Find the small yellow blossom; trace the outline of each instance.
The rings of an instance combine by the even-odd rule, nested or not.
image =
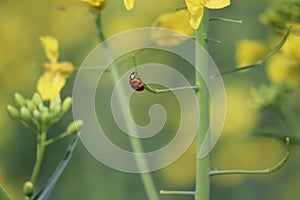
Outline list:
[[[106,4],[106,0],[81,0],[81,1],[86,3],[92,11],[98,12],[102,10],[105,6]]]
[[[164,14],[158,17],[153,24],[153,27],[160,27],[156,29],[155,29],[151,32],[151,36],[156,43],[160,45],[167,46],[173,46],[178,45],[184,41],[187,37],[179,34],[192,35],[194,35],[194,31],[189,24],[189,15],[187,11],[185,10],[181,10],[179,11]],[[173,31],[165,30],[167,29],[175,30]],[[178,32],[178,34],[177,35],[174,31]],[[159,29],[161,28],[166,28],[164,29]]]
[[[127,10],[129,10],[133,9],[134,5],[134,0],[124,0],[124,4]]]
[[[59,51],[58,50],[58,42],[56,38],[49,36],[43,36],[45,37],[41,37],[41,42],[44,49],[46,55],[50,62],[48,62],[44,63],[44,67],[46,71],[44,73],[39,79],[37,85],[37,90],[40,94],[44,101],[45,100],[50,100],[59,94],[66,82],[66,78],[67,78],[72,74],[74,69],[73,65],[69,62],[58,62]]]
[[[245,39],[240,41],[239,41],[236,46],[236,56],[235,54],[237,65],[238,67],[242,67],[253,64],[256,61],[262,58],[266,55],[267,51],[267,49],[264,45],[259,42],[247,39]]]
[[[300,45],[300,36],[294,34],[290,34],[286,42],[282,48],[282,50],[285,54],[294,59],[300,62],[300,53],[299,49]]]
[[[267,65],[267,72],[268,76],[272,82],[279,84],[285,82],[295,87],[298,85],[299,79],[299,71],[300,73],[299,63],[284,54],[280,53],[282,54],[277,54],[272,57],[269,61]]]
[[[201,22],[202,17],[204,12],[204,7],[206,7],[210,9],[220,9],[226,7],[230,5],[230,0],[185,0],[187,7],[188,10],[190,14],[190,25],[195,29],[197,29],[199,26]]]

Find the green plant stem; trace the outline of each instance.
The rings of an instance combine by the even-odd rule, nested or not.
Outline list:
[[[209,172],[210,176],[223,175],[241,174],[270,174],[275,172],[281,169],[287,162],[289,158],[291,153],[290,148],[290,139],[286,137],[286,141],[287,151],[285,155],[277,164],[270,168],[261,170],[213,170]]]
[[[31,181],[34,186],[36,186],[37,181],[40,170],[42,163],[45,151],[46,146],[46,142],[47,132],[46,130],[42,130],[40,134],[38,135],[37,140],[37,144],[36,161],[33,170],[31,178]]]
[[[219,21],[223,22],[238,23],[242,23],[242,20],[238,20],[225,18],[217,17],[211,17],[210,16],[209,21]]]
[[[155,187],[154,182],[150,173],[141,173],[140,175],[149,200],[159,200],[158,194]],[[118,100],[120,105],[121,111],[122,114],[123,112],[123,119],[124,119],[127,126],[127,130],[131,132],[131,133],[135,133],[136,131],[135,127],[132,127],[130,118],[127,116],[125,116],[125,112],[126,114],[128,106],[124,103],[126,103],[126,96],[123,89],[119,88],[117,92],[120,98]],[[108,59],[112,58],[112,56],[108,46],[107,45],[102,29],[102,24],[101,13],[97,14],[93,13],[94,17],[94,21],[97,29],[97,34],[100,42],[103,42],[103,44],[106,50],[106,55]],[[129,137],[130,142],[133,152],[143,153],[143,150],[142,144],[139,138]],[[112,63],[110,67],[110,73],[111,71],[113,81],[116,83],[120,78],[121,77],[117,69],[117,68],[116,64]],[[146,160],[142,159],[136,159],[137,163],[139,167],[145,169],[147,166]],[[131,112],[131,107],[129,106],[130,114]]]
[[[58,135],[55,137],[48,139],[45,143],[46,147],[47,146],[51,144],[67,137],[70,136],[70,133],[65,132],[63,133],[62,133]]]
[[[191,89],[197,91],[199,90],[199,86],[186,86],[173,88],[161,89],[157,89],[153,88],[147,84],[145,82],[144,86],[146,90],[152,93],[156,94],[170,92],[180,90],[189,90]]]
[[[210,184],[209,174],[210,164],[210,158],[209,154],[203,158],[199,158],[198,155],[207,132],[209,125],[209,101],[208,99],[209,95],[208,90],[206,86],[205,79],[208,80],[208,70],[207,59],[205,55],[196,49],[196,65],[200,67],[200,75],[196,70],[195,75],[196,86],[197,85],[201,86],[201,89],[197,93],[198,102],[199,106],[200,118],[198,127],[197,140],[196,177],[195,200],[209,200]],[[208,16],[208,11],[209,10],[205,9],[200,27],[196,30],[196,40],[205,50],[207,47],[205,39],[206,35],[206,28]]]
[[[236,68],[232,70],[226,71],[221,73],[222,76],[244,70],[251,69],[256,67],[261,66],[268,60],[276,53],[280,50],[287,40],[288,37],[291,32],[292,28],[290,27],[289,27],[286,34],[283,37],[279,43],[266,55],[261,59],[252,64],[242,67]],[[214,78],[220,75],[219,73],[218,75],[214,75],[210,76],[210,78]]]
[[[161,189],[160,194],[175,195],[195,195],[195,192],[193,191],[168,191],[162,190]]]

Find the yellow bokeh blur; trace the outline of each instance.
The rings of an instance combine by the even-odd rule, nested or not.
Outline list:
[[[287,83],[291,85],[292,86],[297,87],[299,82],[300,68],[299,64],[296,60],[292,59],[284,54],[280,53],[275,55],[268,61],[267,68],[267,72],[268,76],[272,82],[278,84],[283,83]]]
[[[265,56],[267,52],[267,48],[261,43],[253,40],[245,39],[244,40],[240,40],[236,45],[236,53],[235,58],[236,56],[237,67],[242,67],[253,64],[257,61]]]

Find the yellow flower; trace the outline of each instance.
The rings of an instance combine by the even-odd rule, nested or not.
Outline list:
[[[106,4],[106,0],[81,0],[81,1],[86,3],[92,11],[98,12],[102,10],[105,6]]]
[[[287,41],[286,42],[282,48],[282,50],[285,54],[294,59],[300,62],[300,53],[299,49],[300,43],[300,36],[294,34],[290,34]]]
[[[299,63],[284,54],[275,54],[270,60],[267,65],[267,73],[271,81],[279,84],[285,82],[295,87],[298,86],[299,78],[299,71],[300,73]]]
[[[151,32],[151,36],[156,43],[160,45],[167,46],[173,46],[178,45],[184,41],[185,41],[186,37],[182,35],[181,37],[180,34],[190,35],[194,35],[194,31],[189,24],[189,15],[187,11],[185,10],[182,10],[178,11],[164,14],[158,17],[153,24],[154,27],[158,27],[160,28],[155,29]],[[177,36],[173,31],[166,30],[166,29],[170,29],[178,32]],[[165,29],[161,29],[161,28],[165,28]]]
[[[50,62],[48,62],[44,63],[44,67],[46,71],[44,73],[39,79],[37,85],[37,90],[40,94],[44,101],[45,100],[50,100],[59,94],[61,90],[65,84],[67,78],[72,74],[74,69],[73,65],[69,62],[58,62],[59,51],[58,50],[58,42],[56,38],[49,36],[43,36],[45,37],[41,37],[41,42],[44,49],[46,55]]]
[[[262,44],[258,42],[252,40],[246,39],[239,41],[236,46],[236,56],[235,54],[237,65],[238,67],[242,67],[253,64],[256,61],[262,58],[266,55],[267,51],[267,48]]]
[[[133,9],[134,5],[134,0],[124,0],[124,4],[127,10],[129,10]]]
[[[185,0],[187,7],[188,10],[190,14],[190,25],[195,29],[197,29],[199,26],[201,22],[202,17],[204,12],[204,7],[206,7],[210,9],[220,9],[230,5],[230,0]]]

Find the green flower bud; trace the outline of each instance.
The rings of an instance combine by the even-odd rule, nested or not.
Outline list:
[[[48,108],[46,106],[45,107],[43,103],[41,103],[37,105],[38,110],[41,112],[46,112]]]
[[[31,113],[35,108],[36,110],[36,107],[31,100],[27,100],[26,103],[28,109]]]
[[[20,110],[20,115],[22,119],[26,121],[30,120],[31,116],[31,114],[27,107],[23,106],[22,106]]]
[[[62,111],[65,113],[69,111],[72,105],[72,98],[71,97],[67,97],[63,102],[62,107]]]
[[[26,100],[23,95],[20,94],[20,93],[16,93],[14,94],[15,102],[16,104],[21,107],[22,106],[26,104]]]
[[[34,184],[33,186],[32,182],[28,181],[24,183],[23,188],[24,195],[28,197],[32,197],[34,193]]]
[[[61,99],[59,95],[55,96],[52,100],[51,99],[50,106],[60,105],[61,103]]]
[[[72,134],[74,134],[78,132],[82,127],[84,123],[82,120],[77,120],[73,122],[69,124],[69,125],[66,132],[71,135]]]
[[[41,119],[41,115],[40,111],[39,111],[35,109],[34,111],[33,109],[33,116],[36,120],[40,121]]]
[[[56,116],[61,113],[61,105],[59,104],[55,105],[52,105],[50,108],[51,113],[52,112],[54,116]]]
[[[46,111],[42,113],[42,123],[47,124],[50,122],[50,116],[49,111]]]
[[[36,92],[36,94],[35,92],[32,99],[33,105],[34,103],[37,107],[39,104],[43,104],[43,101],[39,93]]]
[[[20,115],[19,110],[14,107],[10,105],[7,105],[7,111],[10,117],[14,120],[18,120],[20,117]]]

